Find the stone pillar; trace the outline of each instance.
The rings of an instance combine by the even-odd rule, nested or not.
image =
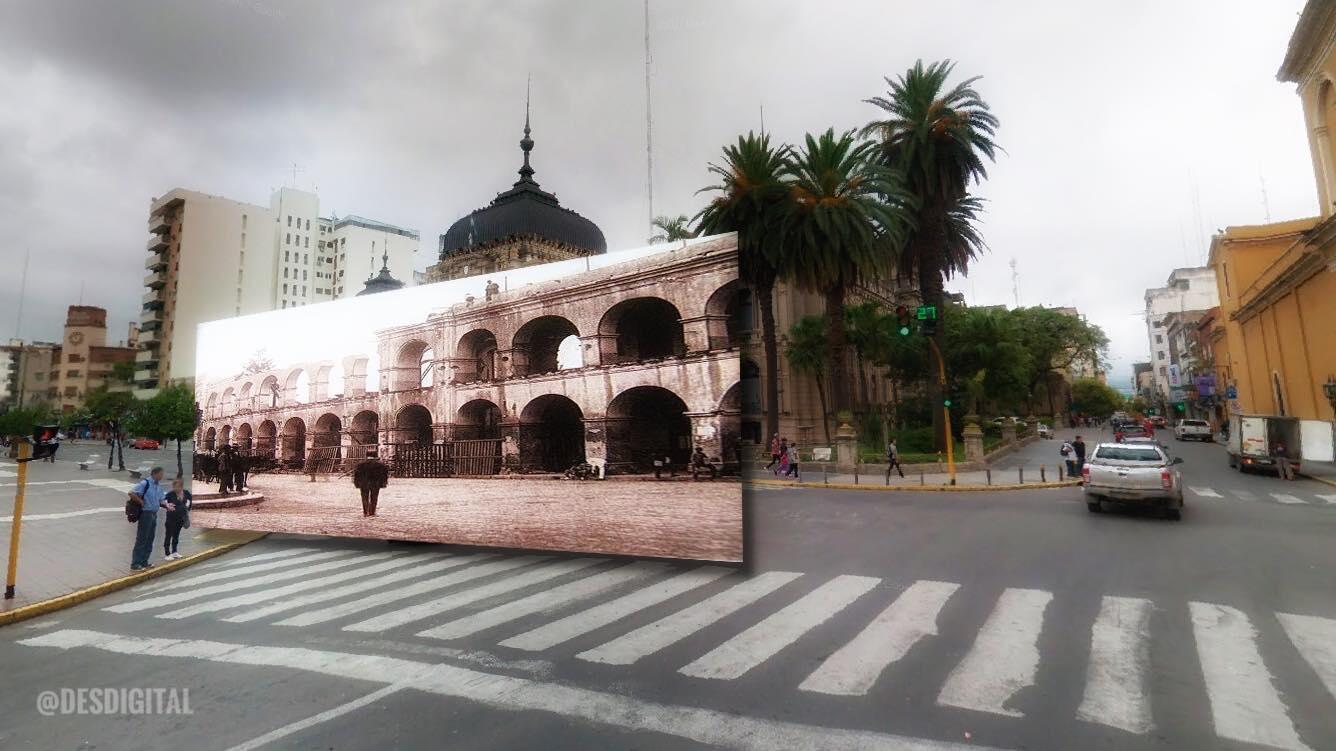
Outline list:
[[[1031,415],[1026,418],[1027,432],[1027,436],[1033,436],[1037,434],[1037,426],[1039,422],[1038,417]]]
[[[836,459],[839,469],[851,471],[857,462],[857,436],[853,428],[846,423],[840,425],[834,437],[834,441],[836,445]]]
[[[582,338],[584,361],[584,366],[603,366],[614,365],[618,363],[617,350],[617,336],[613,334],[607,334],[595,333]]]
[[[1015,443],[1017,439],[1015,423],[1008,419],[1003,421],[1001,428],[1002,439],[1006,443]]]
[[[527,348],[519,346],[506,350],[498,350],[497,378],[509,378],[520,377],[528,374],[528,357]]]
[[[694,316],[679,320],[682,326],[686,353],[696,353],[708,351],[710,347],[709,316]]]
[[[502,474],[522,471],[522,462],[519,442],[520,424],[516,418],[502,419],[498,425],[502,441],[501,450],[502,456],[501,467]]]
[[[963,430],[963,434],[965,445],[965,461],[970,462],[978,462],[983,460],[984,454],[983,440],[984,434],[979,425],[972,422],[965,425]]]
[[[692,427],[692,450],[699,446],[709,459],[724,461],[722,438],[719,416],[716,412],[689,412],[685,415],[690,419]]]
[[[595,467],[598,474],[599,480],[605,478],[608,461],[608,422],[606,418],[596,416],[583,418],[586,461]]]

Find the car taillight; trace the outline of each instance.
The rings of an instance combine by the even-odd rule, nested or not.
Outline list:
[[[1172,474],[1167,470],[1162,470],[1161,475],[1162,487],[1165,489],[1170,489],[1173,485],[1173,481]]]
[[[1084,466],[1081,471],[1082,477],[1082,481],[1087,484],[1089,483],[1090,479],[1090,466]]]

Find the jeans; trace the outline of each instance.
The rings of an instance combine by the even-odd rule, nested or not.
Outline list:
[[[132,555],[132,566],[144,566],[148,564],[151,553],[156,532],[157,520],[157,511],[143,511],[140,516],[136,532],[136,537]]]

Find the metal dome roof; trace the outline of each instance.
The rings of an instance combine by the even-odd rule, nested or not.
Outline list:
[[[519,171],[520,178],[511,189],[498,195],[488,206],[481,208],[458,220],[440,238],[441,256],[516,236],[531,235],[583,249],[594,254],[605,253],[607,248],[603,233],[593,222],[577,213],[560,206],[556,196],[542,189],[533,179],[534,171],[528,161],[534,143],[531,137],[527,113],[523,137],[520,143],[525,162]]]

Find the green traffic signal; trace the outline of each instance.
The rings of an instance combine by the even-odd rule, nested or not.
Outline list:
[[[899,334],[902,336],[908,336],[910,333],[910,328],[907,326],[901,326],[899,329]]]
[[[952,406],[952,400],[948,398],[944,400],[944,406],[948,408]]]

